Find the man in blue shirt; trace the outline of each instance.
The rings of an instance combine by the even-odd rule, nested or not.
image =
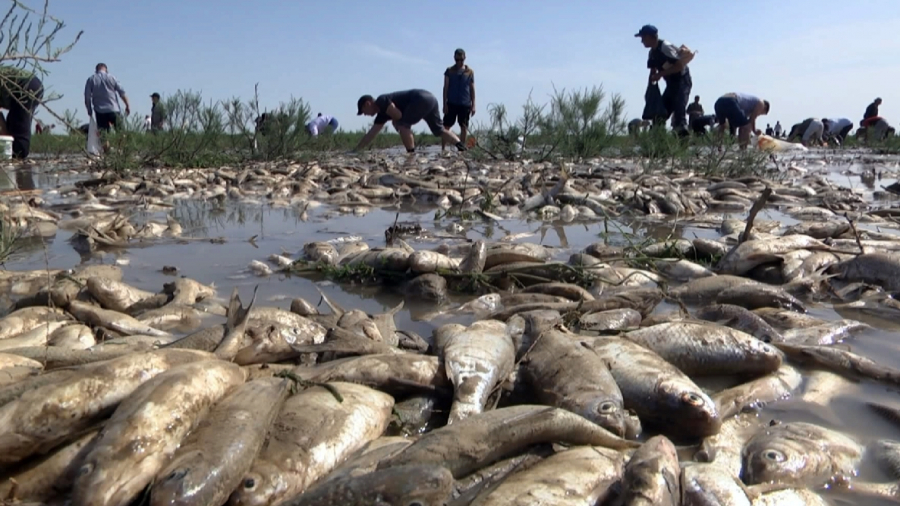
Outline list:
[[[642,43],[649,51],[647,66],[650,71],[650,83],[656,83],[660,79],[664,79],[666,83],[666,88],[662,95],[664,105],[668,114],[671,118],[671,124],[674,131],[680,135],[688,135],[686,115],[686,109],[689,102],[692,88],[692,81],[689,69],[687,65],[692,56],[688,51],[685,55],[676,45],[659,38],[657,28],[652,25],[644,25],[635,36],[640,38]]]
[[[124,89],[116,79],[108,73],[108,69],[105,63],[98,63],[95,68],[95,74],[88,78],[85,87],[84,95],[88,116],[95,115],[98,128],[109,131],[111,126],[116,126],[120,110],[118,96],[120,96],[125,105],[125,115],[130,115],[130,104]]]
[[[465,51],[461,48],[455,50],[454,55],[455,64],[445,70],[443,92],[443,124],[446,129],[450,129],[458,120],[461,132],[459,138],[464,145],[467,137],[470,116],[475,114],[475,94],[474,71],[464,63],[466,56]],[[442,138],[442,152],[447,144]]]

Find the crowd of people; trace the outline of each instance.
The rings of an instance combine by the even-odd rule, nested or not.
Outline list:
[[[644,25],[635,35],[649,51],[647,65],[649,76],[642,117],[630,121],[627,126],[629,134],[636,135],[652,127],[664,127],[670,120],[672,130],[677,136],[706,135],[714,130],[720,140],[726,131],[738,138],[741,149],[746,149],[752,133],[763,134],[757,127],[757,119],[770,113],[771,103],[752,94],[733,92],[724,94],[715,101],[712,114],[707,114],[698,95],[690,102],[693,83],[689,65],[696,53],[684,45],[678,46],[661,38],[655,25]],[[450,143],[460,151],[466,151],[470,119],[476,112],[476,100],[474,70],[466,64],[466,53],[462,48],[454,50],[454,64],[444,70],[442,102],[425,89],[412,89],[373,96],[364,94],[357,100],[357,115],[374,116],[373,124],[354,149],[361,150],[370,144],[389,120],[400,135],[402,143],[408,152],[415,152],[415,140],[411,128],[423,120],[432,133],[441,139],[442,150]],[[43,96],[43,85],[35,73],[9,66],[0,66],[0,108],[8,112],[0,116],[0,135],[13,136],[13,157],[23,159],[29,155],[33,115]],[[100,131],[111,131],[131,110],[131,103],[121,83],[109,73],[107,65],[100,62],[85,83],[84,100],[88,115]],[[787,130],[782,128],[780,121],[766,126],[765,133],[773,137],[797,141],[809,146],[843,143],[853,129],[853,122],[847,118],[808,118]],[[880,97],[867,107],[856,136],[866,141],[881,140],[894,134],[894,128],[878,113],[882,101]],[[145,129],[153,134],[166,128],[167,114],[160,93],[152,93],[151,98],[151,113],[144,118]],[[336,117],[319,113],[306,124],[306,132],[312,137],[339,129]],[[264,136],[279,113],[265,112],[255,119],[257,132]],[[50,131],[55,125],[45,126],[38,121],[34,129],[38,134]],[[451,129],[458,122],[460,129],[458,137]],[[84,124],[79,129],[86,133],[91,126]],[[664,92],[659,89],[659,81],[665,82]]]

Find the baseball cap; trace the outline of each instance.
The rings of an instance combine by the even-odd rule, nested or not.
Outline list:
[[[465,51],[461,48],[457,48],[454,53],[454,55],[466,56],[464,55],[466,54]]]
[[[363,95],[358,101],[357,106],[358,104],[358,111],[357,115],[361,115],[363,114],[363,110],[362,109],[365,102],[370,101],[375,99],[370,95]]]
[[[160,94],[156,92],[155,92],[150,95],[151,98],[160,98]]]
[[[658,35],[658,30],[655,26],[647,24],[641,27],[640,31],[634,37],[641,37],[647,35]]]

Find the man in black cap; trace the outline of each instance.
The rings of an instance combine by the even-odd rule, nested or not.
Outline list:
[[[408,154],[415,151],[415,145],[411,127],[422,120],[426,122],[433,135],[440,137],[442,141],[454,144],[459,151],[466,151],[466,147],[455,134],[448,130],[442,125],[439,106],[436,98],[430,92],[420,89],[410,89],[381,95],[374,99],[371,95],[364,95],[358,99],[358,115],[375,116],[374,124],[356,146],[355,150],[361,150],[374,140],[385,124],[390,119],[400,135]]]
[[[467,136],[470,116],[475,114],[475,94],[474,71],[465,62],[466,55],[464,50],[460,48],[455,50],[454,55],[455,64],[445,70],[443,92],[443,124],[445,128],[450,129],[458,119],[460,127],[460,141],[465,144]],[[445,147],[446,143],[442,140],[442,152]]]
[[[687,123],[685,115],[692,88],[692,81],[688,65],[693,56],[689,51],[685,51],[671,43],[659,38],[657,28],[652,25],[644,25],[635,36],[640,38],[644,46],[650,50],[647,65],[650,70],[650,83],[656,83],[661,78],[666,81],[666,88],[663,94],[663,102],[667,112],[671,119],[672,128],[680,135],[688,135]]]
[[[164,106],[160,101],[160,94],[155,92],[151,96],[152,105],[151,110],[151,115],[150,129],[153,134],[163,129],[166,117],[166,114]]]

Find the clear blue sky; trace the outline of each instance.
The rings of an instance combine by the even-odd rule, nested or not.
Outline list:
[[[255,83],[259,82],[262,105],[272,107],[295,96],[310,102],[314,113],[334,114],[346,130],[370,125],[372,118],[355,116],[358,96],[421,87],[441,96],[443,68],[452,64],[453,49],[463,47],[476,74],[478,110],[474,120],[486,120],[486,105],[500,101],[517,114],[530,92],[542,103],[556,86],[569,89],[601,84],[626,99],[629,118],[640,116],[646,81],[646,51],[634,35],[643,23],[655,24],[664,38],[699,51],[691,66],[695,92],[710,113],[717,97],[732,90],[752,93],[772,101],[772,111],[761,126],[779,119],[786,126],[810,116],[847,117],[858,123],[867,104],[878,95],[885,99],[880,114],[900,124],[900,38],[900,4],[895,0],[856,1],[836,0],[724,1],[570,0],[554,2],[523,0],[397,2],[248,0],[157,0],[150,2],[111,0],[50,0],[50,11],[68,24],[62,40],[84,29],[83,38],[62,62],[50,65],[47,86],[65,96],[54,109],[76,109],[86,122],[82,88],[97,62],[105,62],[125,87],[136,114],[149,114],[149,93],[170,94],[181,88],[201,91],[206,99],[250,98]]]

